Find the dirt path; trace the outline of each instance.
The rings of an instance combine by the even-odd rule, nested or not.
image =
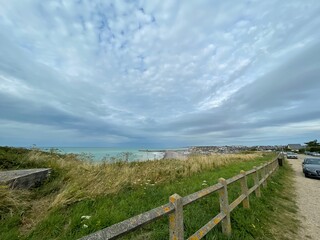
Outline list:
[[[299,209],[299,213],[301,217],[302,227],[299,233],[298,239],[309,239],[316,240],[320,239],[319,235],[320,233],[320,180],[314,179],[305,178],[302,172],[302,162],[306,155],[299,155],[299,159],[288,159],[288,161],[292,166],[295,171],[295,184],[297,196],[297,202]]]

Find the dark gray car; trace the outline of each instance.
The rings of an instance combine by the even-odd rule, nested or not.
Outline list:
[[[320,180],[320,158],[305,158],[302,164],[303,172],[304,173],[306,177],[310,177],[319,178]]]

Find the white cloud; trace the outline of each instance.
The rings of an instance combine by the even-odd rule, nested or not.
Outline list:
[[[50,121],[48,116],[42,120],[47,122],[47,128],[59,128],[63,131],[76,130],[92,142],[103,141],[107,144],[112,141],[105,135],[114,136],[137,145],[142,142],[157,142],[158,136],[164,141],[175,143],[175,138],[193,145],[204,136],[204,142],[221,135],[229,136],[230,127],[218,132],[216,122],[203,126],[197,126],[202,123],[189,122],[183,131],[169,127],[178,119],[183,119],[195,113],[202,120],[208,117],[219,117],[232,115],[232,109],[221,109],[240,92],[245,92],[246,87],[279,68],[315,44],[320,36],[317,30],[320,25],[319,10],[320,4],[316,1],[303,2],[299,1],[272,1],[262,2],[252,1],[233,3],[214,1],[198,1],[183,3],[176,1],[82,1],[56,1],[44,2],[36,0],[23,1],[1,1],[0,14],[0,91],[3,97],[1,109],[7,115],[0,118],[17,122],[32,124],[32,116],[24,119],[21,109],[26,109],[37,116],[47,108],[53,110],[55,121]],[[283,109],[290,108],[294,105],[290,99],[283,99]],[[210,131],[206,136],[196,133],[197,128],[203,128],[201,132]],[[196,131],[190,135],[186,134],[190,130]],[[0,139],[0,144],[4,143],[6,139]],[[304,81],[302,74],[298,81]],[[244,105],[240,98],[238,105]],[[11,104],[11,110],[4,103]],[[95,129],[87,124],[96,125]],[[104,129],[99,132],[96,128]]]

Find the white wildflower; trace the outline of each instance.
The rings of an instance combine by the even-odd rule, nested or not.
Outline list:
[[[88,225],[84,224],[83,223],[83,228],[88,228]]]
[[[87,215],[83,215],[85,216],[81,216],[81,219],[87,219],[87,220],[91,218],[91,216]]]

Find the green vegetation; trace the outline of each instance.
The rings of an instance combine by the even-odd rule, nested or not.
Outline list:
[[[219,177],[228,178],[238,174],[241,169],[248,170],[272,158],[276,155],[258,153],[225,155],[203,156],[194,156],[186,161],[170,160],[165,160],[131,163],[116,162],[111,164],[105,163],[99,165],[77,160],[74,155],[60,155],[54,152],[48,153],[43,153],[35,149],[30,151],[24,149],[0,148],[0,169],[13,169],[31,167],[51,167],[55,171],[45,185],[28,191],[0,189],[0,212],[1,216],[0,227],[0,239],[57,239],[75,239],[113,224],[168,202],[168,197],[174,193],[184,196],[216,183]],[[245,209],[239,207],[231,213],[233,233],[231,239],[292,239],[291,231],[297,231],[298,222],[295,218],[295,209],[294,198],[290,177],[292,173],[289,167],[285,166],[273,176],[266,189],[263,189],[261,198],[250,197],[251,209]],[[186,236],[192,234],[219,212],[219,203],[216,193],[186,207],[184,211],[185,227]],[[123,239],[167,239],[168,233],[168,218],[163,218],[128,235]],[[220,226],[207,235],[207,239],[226,239],[221,233]],[[230,190],[230,201],[239,195],[240,188],[236,183]],[[82,216],[90,216],[89,220]],[[252,178],[248,181],[252,185]]]
[[[318,143],[318,142],[315,138],[315,140],[304,143],[307,145],[306,150],[306,151],[315,152],[320,152],[320,143]]]

